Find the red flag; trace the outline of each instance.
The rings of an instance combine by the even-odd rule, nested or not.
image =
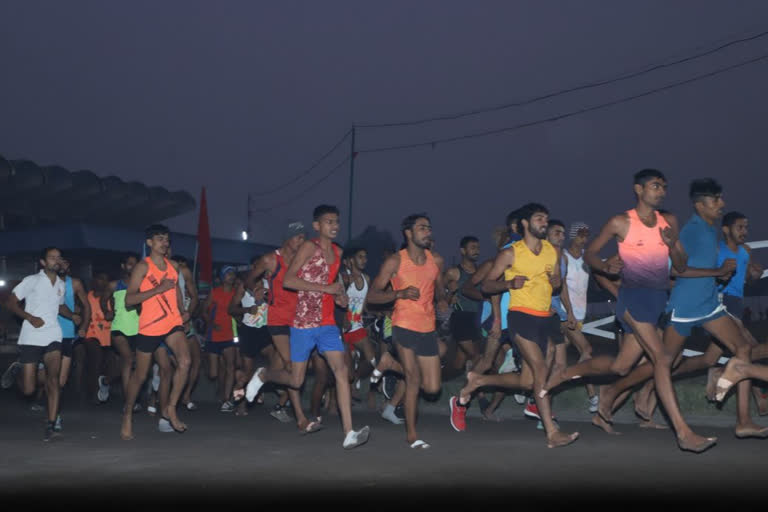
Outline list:
[[[212,255],[212,248],[208,217],[206,195],[205,187],[203,187],[201,193],[200,210],[197,235],[197,252],[196,257],[199,270],[199,279],[201,288],[209,288],[213,282]]]

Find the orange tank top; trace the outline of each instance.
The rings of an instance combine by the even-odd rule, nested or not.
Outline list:
[[[163,279],[170,279],[177,285],[161,294],[156,295],[142,303],[139,321],[139,333],[146,336],[162,336],[167,334],[174,328],[182,325],[182,319],[178,307],[177,294],[178,282],[178,273],[169,260],[164,258],[166,270],[160,270],[148,256],[144,261],[148,264],[147,273],[141,283],[139,291],[143,292],[151,290],[160,284]]]
[[[92,290],[87,296],[91,311],[91,320],[87,330],[86,338],[90,338],[97,339],[101,346],[107,347],[111,345],[111,321],[107,321],[99,299]]]
[[[430,251],[426,250],[426,262],[422,265],[416,265],[410,258],[406,249],[402,249],[400,253],[400,263],[397,273],[391,278],[391,283],[394,290],[401,290],[412,286],[419,289],[420,297],[416,301],[405,299],[396,300],[392,317],[392,325],[398,327],[422,333],[435,331],[434,286],[439,270]]]

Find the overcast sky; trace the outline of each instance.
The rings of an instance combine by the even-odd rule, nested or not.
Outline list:
[[[501,104],[640,69],[768,29],[768,2],[664,1],[458,2],[454,1],[324,2],[189,1],[55,2],[5,0],[1,5],[0,155],[65,166],[190,192],[198,199],[201,186],[207,186],[213,236],[235,238],[246,225],[246,194],[275,187],[303,172],[355,123],[401,121]],[[765,179],[768,60],[721,75],[606,109],[510,133],[405,151],[360,154],[356,160],[354,234],[371,224],[396,233],[402,216],[422,210],[431,214],[439,250],[452,254],[462,234],[477,234],[490,255],[490,232],[510,210],[532,200],[546,204],[563,221],[584,220],[597,229],[609,216],[632,206],[631,174],[644,167],[657,167],[670,177],[667,207],[685,221],[691,212],[686,196],[689,180],[710,175],[724,183],[727,203],[752,217],[752,240],[767,239]],[[514,125],[622,98],[768,53],[768,37],[702,59],[601,88],[560,96],[549,101],[466,119],[407,128],[358,129],[357,149],[440,138]],[[324,202],[340,206],[346,239],[348,165],[298,200],[254,217],[254,238],[271,243],[289,218],[308,219],[314,205]],[[350,152],[348,141],[320,167],[288,189],[253,202],[266,209],[304,191]],[[195,233],[196,211],[169,221],[174,230]]]

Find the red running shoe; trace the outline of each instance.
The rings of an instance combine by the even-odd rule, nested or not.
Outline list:
[[[460,405],[456,396],[452,396],[449,401],[451,414],[450,419],[451,425],[457,432],[461,432],[465,431],[466,425],[465,419],[467,407]]]

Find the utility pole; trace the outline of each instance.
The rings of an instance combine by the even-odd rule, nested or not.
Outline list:
[[[355,137],[356,131],[354,123],[351,129],[350,163],[349,188],[348,215],[348,232],[347,245],[351,241],[352,237],[353,200],[354,182],[354,168],[356,152],[355,151]]]

